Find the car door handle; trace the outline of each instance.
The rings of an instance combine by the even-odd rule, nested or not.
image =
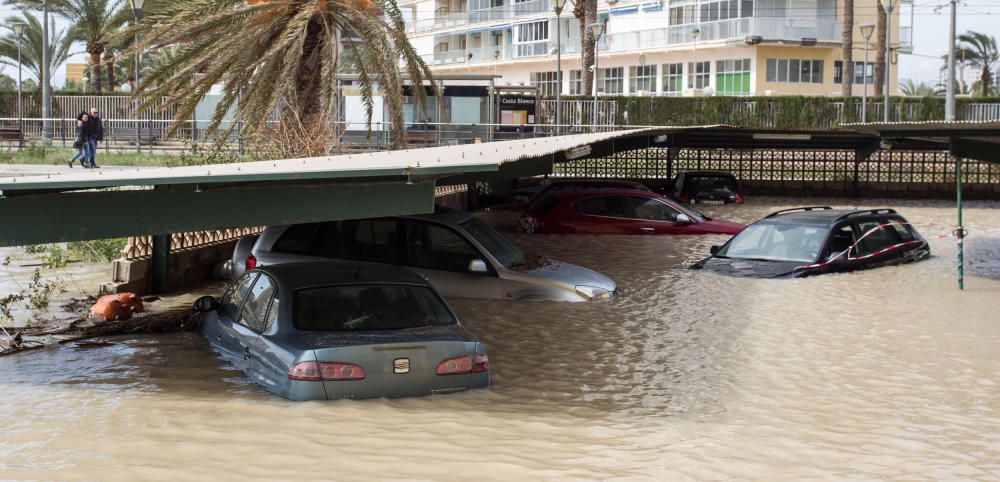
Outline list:
[[[249,347],[245,348],[243,356],[245,360],[247,360],[251,358],[251,353]]]
[[[642,227],[641,226],[640,231],[646,233],[651,233],[655,232],[655,229],[651,227]]]

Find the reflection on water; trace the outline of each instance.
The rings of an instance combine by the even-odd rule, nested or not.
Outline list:
[[[601,269],[618,281],[624,295],[608,303],[572,304],[459,301],[452,303],[468,327],[485,341],[493,365],[495,386],[491,390],[419,399],[291,403],[269,396],[218,360],[196,334],[117,338],[108,346],[67,347],[0,359],[0,470],[4,478],[73,479],[232,478],[236,477],[369,479],[391,477],[450,479],[531,477],[606,478],[996,478],[1000,477],[1000,343],[997,308],[1000,269],[1000,205],[981,204],[968,208],[970,276],[965,294],[954,289],[954,239],[938,237],[947,234],[954,211],[946,204],[894,203],[930,241],[935,258],[912,265],[797,280],[736,279],[681,269],[725,238],[525,236],[511,232],[514,218],[504,213],[484,215],[527,251]],[[755,199],[745,206],[713,208],[708,214],[748,222],[775,208],[796,205],[797,200]]]

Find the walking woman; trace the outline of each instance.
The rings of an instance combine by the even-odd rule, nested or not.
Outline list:
[[[89,168],[88,159],[90,159],[89,151],[90,147],[89,138],[89,117],[87,113],[81,112],[77,118],[76,138],[73,145],[76,149],[76,153],[68,162],[68,166],[72,168],[75,160],[80,159],[81,165],[85,168]]]

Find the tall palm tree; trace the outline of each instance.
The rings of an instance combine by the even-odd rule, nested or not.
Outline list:
[[[854,78],[853,67],[853,50],[854,28],[854,0],[844,0],[844,4],[842,40],[842,96],[848,97],[853,95],[852,83]]]
[[[929,97],[943,95],[944,91],[936,88],[923,82],[916,82],[912,79],[906,79],[899,84],[900,93],[905,96],[920,97]]]
[[[874,96],[878,97],[883,95],[883,88],[885,83],[884,76],[888,74],[885,70],[886,56],[886,46],[888,41],[887,20],[887,13],[880,1],[876,1],[876,10],[877,14],[876,29],[876,55],[875,64],[873,70],[874,92]]]
[[[90,57],[90,80],[92,90],[99,93],[102,91],[102,57],[110,37],[131,17],[131,11],[122,7],[126,4],[126,0],[48,0],[50,11],[68,21],[72,27],[72,35],[78,40],[85,42],[86,50]],[[5,0],[5,4],[38,10],[42,5],[42,0]]]
[[[589,71],[590,67],[594,65],[594,59],[596,51],[596,40],[589,26],[597,21],[597,0],[574,0],[574,6],[573,13],[579,22],[581,45],[581,70],[582,90],[580,93],[584,95],[590,95],[593,91],[593,79],[594,75]]]
[[[178,121],[188,119],[212,86],[222,83],[222,97],[212,117],[210,129],[218,128],[229,108],[236,106],[235,117],[251,128],[262,128],[270,113],[280,106],[286,118],[305,125],[317,125],[329,122],[337,91],[335,78],[340,60],[354,59],[352,69],[359,77],[359,90],[370,121],[373,112],[375,95],[381,95],[391,119],[396,145],[404,143],[404,103],[402,70],[406,71],[413,86],[433,80],[430,71],[408,40],[404,20],[394,0],[190,0],[181,2],[161,0],[149,6],[149,12],[136,28],[121,33],[129,36],[137,29],[141,36],[141,49],[178,45],[181,51],[170,63],[160,67],[142,79],[136,94],[146,100],[143,108],[152,107],[160,98],[167,97],[166,108],[175,108]],[[425,105],[424,89],[413,89],[418,104]],[[354,55],[341,57],[341,51],[349,51]]]
[[[991,95],[993,84],[993,73],[1000,63],[1000,54],[995,37],[977,32],[969,31],[958,36],[959,44],[956,48],[956,58],[964,58],[966,64],[982,69],[982,73],[977,86],[982,96]]]
[[[43,54],[43,26],[39,18],[28,12],[22,12],[18,15],[11,16],[4,20],[5,25],[11,25],[15,23],[21,23],[25,25],[22,41],[22,64],[27,75],[34,78],[40,85],[42,76]],[[67,33],[66,29],[56,29],[53,22],[49,30],[49,72],[53,72],[64,64],[72,54],[71,50],[74,40]],[[6,35],[0,37],[0,64],[9,65],[16,69],[18,65],[18,40],[16,35],[9,31]]]

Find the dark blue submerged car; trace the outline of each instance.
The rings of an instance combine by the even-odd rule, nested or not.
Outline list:
[[[206,296],[195,302],[195,310],[205,313],[201,331],[215,350],[268,392],[293,400],[400,397],[454,392],[489,387],[489,362],[482,344],[462,327],[454,313],[425,279],[402,267],[332,261],[268,266],[248,271],[228,286],[221,300]]]
[[[711,247],[711,256],[694,264],[691,269],[702,269],[733,276],[766,278],[785,277],[801,277],[836,272],[845,272],[924,260],[930,257],[929,245],[905,218],[892,209],[852,210],[836,210],[826,206],[796,208],[775,212],[747,226],[724,245]]]

